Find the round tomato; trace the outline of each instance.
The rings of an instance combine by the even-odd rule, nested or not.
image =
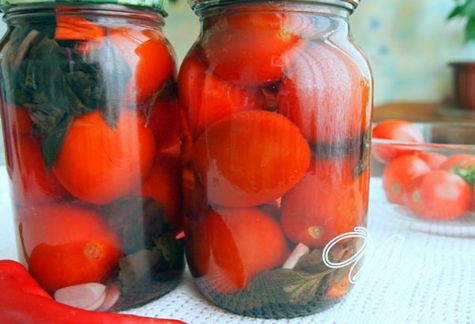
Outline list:
[[[115,129],[111,129],[104,120],[99,111],[95,111],[76,118],[71,124],[64,140],[58,157],[53,167],[53,171],[60,182],[72,195],[87,202],[98,204],[106,204],[115,199],[125,195],[138,186],[152,165],[155,154],[155,145],[153,132],[144,126],[144,120],[136,113],[127,109],[122,109]]]
[[[18,218],[20,239],[28,264],[29,271],[32,275],[47,292],[52,293],[57,289],[82,283],[95,282],[103,282],[115,270],[118,260],[122,254],[118,239],[114,232],[109,228],[103,216],[91,210],[79,206],[60,204],[53,204],[24,209],[20,210]]]
[[[371,89],[369,79],[364,77],[364,72],[360,71],[357,65],[351,61],[347,55],[334,47],[321,44],[317,46],[312,45],[299,49],[299,54],[294,60],[293,64],[287,69],[284,77],[278,88],[278,111],[296,124],[309,142],[324,145],[335,145],[346,144],[352,139],[360,137],[370,128],[371,106]]]
[[[421,131],[412,123],[404,120],[386,120],[378,123],[374,126],[372,133],[373,138],[391,140],[412,143],[424,143],[424,137]],[[406,145],[408,146],[383,143],[373,143],[372,148],[372,154],[376,159],[385,164],[389,163],[390,161],[399,156],[404,155],[413,154],[422,151],[418,148],[415,148],[410,145]]]
[[[193,153],[192,161],[199,178],[206,187],[209,200],[218,205],[238,207],[254,206],[275,200],[295,185],[303,176],[309,165],[311,152],[308,144],[295,125],[286,118],[279,114],[266,111],[248,111],[234,114],[230,117],[219,121],[208,127],[196,142]]]
[[[137,103],[143,103],[153,94],[159,91],[167,80],[171,80],[176,75],[175,57],[168,42],[161,34],[145,29],[122,27],[124,28],[109,28],[109,37],[130,66],[132,73],[132,77],[127,86],[125,92],[126,102]]]
[[[208,210],[197,222],[191,230],[191,237],[196,238],[196,242],[191,241],[188,245],[188,254],[192,260],[191,264],[199,277],[219,293],[235,293],[245,288],[255,275],[262,271],[271,269],[282,265],[289,253],[285,237],[278,223],[272,216],[257,208],[223,208],[225,209]]]
[[[354,163],[349,158],[337,159],[320,158],[312,162],[306,175],[298,184],[282,197],[281,208],[281,223],[287,237],[295,243],[302,243],[310,247],[323,247],[333,238],[344,233],[353,231],[355,226],[361,225],[367,212],[369,185],[369,171],[365,170],[355,179],[354,174]]]
[[[47,169],[43,159],[40,147],[40,142],[28,135],[12,136],[13,144],[13,153],[11,158],[13,165],[11,172],[11,177],[13,184],[13,194],[16,204],[23,205],[32,205],[50,202],[67,196],[67,192],[61,185],[51,171]]]
[[[223,118],[228,117],[233,113],[241,111],[265,108],[265,101],[261,92],[256,88],[244,88],[225,81],[207,70],[195,55],[190,55],[185,60],[180,70],[179,79],[179,96],[183,107],[186,113],[190,128],[195,138],[203,131],[205,127]]]
[[[471,190],[469,185],[459,176],[447,170],[432,170],[416,178],[404,194],[404,205],[417,216],[428,219],[437,220],[447,220],[454,219],[459,217],[469,210],[471,199]]]
[[[235,12],[231,15],[223,15],[214,20],[213,24],[209,25],[204,34],[202,47],[205,59],[209,64],[209,69],[225,80],[250,86],[258,86],[273,83],[281,79],[285,69],[285,56],[293,56],[292,48],[301,40],[298,33],[287,25],[288,16],[285,12],[269,11],[247,11],[245,12]]]
[[[416,156],[410,155],[403,155],[391,161],[384,169],[382,175],[382,186],[387,199],[389,202],[401,205],[403,204],[403,194],[407,188],[415,178],[430,171],[430,168],[425,161]]]
[[[460,169],[466,169],[471,166],[475,167],[475,154],[458,153],[456,154],[450,155],[440,167],[440,168],[445,170]]]

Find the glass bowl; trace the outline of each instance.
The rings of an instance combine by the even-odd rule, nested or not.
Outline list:
[[[411,138],[419,138],[418,142],[413,142],[383,139],[372,137],[372,159],[371,164],[373,180],[378,184],[378,190],[373,190],[371,202],[378,212],[377,218],[387,220],[393,224],[414,230],[446,235],[467,236],[475,236],[475,190],[473,189],[475,180],[475,123],[455,122],[419,122],[410,124],[412,134]]]

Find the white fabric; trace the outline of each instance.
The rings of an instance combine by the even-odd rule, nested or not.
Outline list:
[[[256,319],[235,315],[219,309],[203,298],[195,287],[188,272],[180,286],[170,293],[157,300],[127,312],[144,316],[176,318],[194,324],[260,323],[265,324],[277,323],[322,324],[432,324],[444,323],[457,324],[475,324],[475,237],[473,229],[475,222],[466,224],[466,230],[457,225],[455,231],[446,225],[415,226],[407,221],[397,221],[384,201],[379,178],[372,178],[368,229],[371,238],[373,249],[366,257],[363,275],[357,282],[345,300],[331,309],[315,315],[292,319],[272,320]],[[0,175],[0,259],[9,258],[17,259],[6,172],[3,166]]]

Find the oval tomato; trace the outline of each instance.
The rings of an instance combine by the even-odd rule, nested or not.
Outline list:
[[[153,94],[159,91],[162,87],[165,81],[172,79],[176,75],[175,57],[168,42],[162,34],[145,29],[122,27],[124,28],[109,28],[109,34],[110,38],[130,66],[132,73],[132,79],[128,84],[125,91],[126,102],[134,102],[143,103]]]
[[[282,265],[289,253],[284,235],[278,223],[272,216],[257,208],[225,208],[223,209],[209,210],[198,220],[191,232],[196,241],[189,242],[187,255],[192,259],[190,263],[199,277],[219,293],[234,293],[244,289],[254,276],[263,271]]]
[[[372,133],[373,138],[399,141],[411,143],[424,143],[424,137],[421,131],[412,123],[404,120],[386,120],[378,123],[374,126]],[[376,159],[385,164],[389,163],[390,161],[399,156],[404,155],[413,154],[422,150],[411,146],[409,146],[381,143],[373,143],[372,148],[372,154]]]
[[[144,126],[144,120],[136,113],[127,109],[122,109],[115,130],[111,129],[106,123],[98,110],[76,118],[71,124],[62,145],[59,155],[53,167],[53,171],[60,182],[72,195],[87,202],[98,204],[107,204],[112,200],[125,195],[138,186],[152,165],[155,153],[155,145],[153,132]]]
[[[287,13],[275,11],[261,11],[234,12],[230,15],[223,15],[216,19],[212,25],[208,27],[203,37],[206,41],[202,45],[205,59],[209,64],[209,69],[225,80],[250,86],[259,86],[269,84],[280,80],[284,72],[285,66],[284,56],[291,56],[293,46],[299,42],[300,38],[297,32],[288,27],[287,20]]]
[[[5,117],[9,125],[9,129],[15,134],[19,134],[30,135],[32,128],[32,121],[30,117],[26,108],[22,107],[8,106],[8,115]]]
[[[391,161],[384,169],[382,175],[382,186],[386,197],[389,202],[401,205],[403,204],[403,195],[405,191],[415,178],[430,171],[430,168],[425,161],[416,156],[410,155],[403,155]]]
[[[355,226],[361,225],[367,212],[368,202],[369,171],[365,170],[355,179],[354,174],[355,164],[349,158],[337,159],[324,159],[320,158],[312,162],[306,175],[298,184],[282,197],[281,208],[281,223],[287,237],[295,243],[302,243],[310,247],[322,248],[332,239],[341,234],[353,231]]]
[[[158,204],[164,208],[166,221],[173,229],[182,228],[182,215],[180,211],[181,197],[181,182],[182,178],[181,167],[181,162],[178,156],[168,156],[163,154],[156,157],[154,163],[149,172],[142,185],[141,191],[141,195],[145,197],[149,197],[155,200]]]
[[[265,101],[261,92],[256,88],[244,88],[225,81],[206,69],[196,55],[196,52],[192,52],[183,62],[178,79],[179,83],[179,97],[189,123],[190,128],[195,138],[203,131],[205,127],[223,118],[228,117],[233,113],[241,111],[265,108]]]
[[[360,137],[370,128],[371,106],[371,90],[369,78],[365,79],[364,74],[350,58],[339,49],[321,44],[317,45],[311,44],[310,46],[299,48],[298,55],[291,66],[286,70],[284,78],[278,88],[278,108],[281,113],[297,125],[309,142],[324,145],[336,145],[347,144],[350,140]]]
[[[310,160],[310,150],[308,144],[295,125],[286,118],[279,114],[266,111],[248,111],[234,114],[229,118],[216,122],[211,126],[200,136],[195,145],[192,158],[193,165],[201,181],[206,187],[209,200],[218,205],[235,207],[254,206],[275,200],[295,185],[303,176],[308,167]]]
[[[12,136],[13,144],[13,153],[11,158],[13,165],[11,169],[11,179],[13,183],[13,194],[16,204],[23,205],[32,205],[50,202],[67,196],[67,192],[61,185],[51,171],[47,169],[43,159],[40,147],[40,142],[27,135]]]
[[[447,220],[454,219],[459,217],[469,210],[471,199],[471,193],[470,186],[459,176],[447,170],[433,170],[420,176],[413,181],[411,185],[406,191],[404,195],[404,205],[412,212],[419,217],[434,220]]]
[[[445,155],[441,153],[433,152],[423,151],[418,154],[418,156],[423,160],[424,160],[431,169],[437,169],[441,168],[443,164],[444,164],[448,157]]]
[[[115,270],[118,260],[122,254],[117,236],[108,226],[103,216],[91,210],[79,206],[60,204],[53,204],[20,210],[18,218],[20,238],[28,264],[29,271],[45,290],[52,294],[57,289],[82,283],[95,282],[103,282]]]
[[[156,152],[165,152],[176,155],[180,155],[180,113],[177,101],[172,101],[165,97],[158,97],[153,105],[149,114],[148,113],[147,125],[153,132],[155,136]]]

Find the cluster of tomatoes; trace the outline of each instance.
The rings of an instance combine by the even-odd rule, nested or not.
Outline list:
[[[188,262],[194,275],[223,295],[242,291],[256,274],[281,266],[297,244],[301,243],[311,248],[323,248],[333,237],[350,231],[363,222],[367,208],[368,168],[355,172],[364,159],[362,140],[369,129],[370,107],[370,72],[357,64],[358,60],[332,44],[310,40],[317,37],[314,24],[307,15],[267,10],[228,14],[207,19],[201,40],[184,59],[178,78],[179,97],[191,134],[189,159],[184,168],[189,180],[185,199],[191,211],[185,225]]]
[[[373,130],[373,138],[378,139],[394,140],[405,144],[397,144],[384,141],[373,143],[372,150],[373,156],[381,162],[385,164],[382,175],[382,186],[388,201],[392,203],[404,206],[416,217],[432,220],[449,220],[456,219],[473,210],[473,205],[475,201],[475,192],[472,188],[475,177],[475,155],[448,150],[450,153],[427,149],[423,147],[424,137],[420,129],[410,122],[402,120],[387,120],[376,124]]]
[[[133,73],[125,86],[123,107],[115,107],[115,98],[105,101],[103,106],[73,118],[62,141],[58,141],[59,153],[51,167],[47,166],[44,159],[45,150],[52,148],[38,133],[38,119],[31,109],[9,103],[4,114],[7,133],[7,166],[11,177],[19,234],[23,256],[31,273],[44,289],[51,293],[61,288],[87,282],[105,282],[118,271],[120,258],[124,256],[123,234],[111,229],[108,211],[115,201],[128,199],[132,197],[149,197],[163,208],[165,221],[174,232],[181,227],[181,166],[179,128],[179,115],[176,105],[176,94],[166,88],[166,84],[176,79],[175,59],[168,43],[161,33],[141,27],[109,27],[106,34],[105,27],[82,18],[66,16],[58,19],[55,36],[55,41],[75,52],[85,55],[105,46],[111,46],[122,56],[121,61],[111,63],[125,62]],[[112,126],[102,112],[113,109],[117,117]],[[105,73],[103,82],[114,84],[116,76]],[[145,210],[134,210],[141,215],[128,215],[139,220],[144,217]]]

